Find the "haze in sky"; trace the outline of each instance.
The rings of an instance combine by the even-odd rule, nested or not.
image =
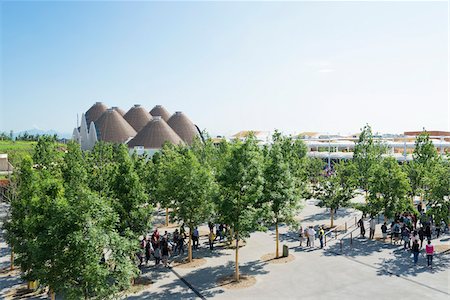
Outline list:
[[[375,131],[397,133],[409,130],[450,130],[448,58],[448,2],[333,2],[326,2],[112,2],[1,2],[1,80],[0,131],[19,130],[37,128],[71,132],[76,125],[78,115],[98,100],[127,110],[134,104],[139,103],[151,109],[155,104],[163,104],[170,112],[183,111],[201,128],[213,134],[231,134],[241,130],[272,130],[276,128],[289,133],[312,131],[346,134],[356,132],[367,122]]]

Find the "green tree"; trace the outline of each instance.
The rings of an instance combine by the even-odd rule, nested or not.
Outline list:
[[[365,193],[366,202],[367,202],[368,194],[367,194],[370,188],[370,183],[372,180],[373,168],[381,158],[384,151],[384,147],[378,142],[374,141],[371,127],[369,125],[365,125],[360,134],[358,142],[355,145],[353,157],[353,161],[356,167],[354,175],[358,185]]]
[[[167,186],[163,188],[172,194],[170,197],[173,201],[172,205],[173,209],[173,218],[177,221],[184,223],[189,228],[188,251],[188,261],[192,262],[192,245],[191,234],[195,227],[208,220],[214,211],[213,202],[213,198],[216,191],[216,184],[210,168],[207,164],[201,164],[192,151],[188,149],[183,149],[179,156],[167,155],[161,156],[167,159],[174,159],[165,163],[167,167],[161,175],[164,182],[162,184]]]
[[[354,164],[351,162],[341,162],[334,165],[334,173],[329,176],[325,176],[321,181],[318,191],[319,206],[329,208],[330,210],[330,227],[334,227],[334,213],[339,208],[348,206],[350,201],[354,196],[354,189],[355,185],[354,178]]]
[[[374,216],[381,212],[383,213],[385,219],[393,217],[396,213],[400,213],[409,209],[411,205],[407,198],[408,193],[410,188],[407,176],[395,159],[391,157],[385,157],[380,162],[373,166],[373,174],[369,183],[369,194],[367,206],[370,214]]]
[[[135,236],[143,234],[148,230],[151,223],[153,208],[149,202],[149,198],[145,191],[144,186],[134,168],[134,166],[127,149],[125,145],[114,145],[114,158],[117,164],[117,168],[111,183],[111,192],[110,199],[113,207],[119,215],[119,231],[123,234],[128,232]]]
[[[262,195],[263,183],[263,159],[260,148],[258,146],[255,138],[252,134],[244,142],[234,141],[231,147],[231,153],[222,173],[219,175],[220,193],[218,200],[218,210],[221,215],[221,219],[230,226],[233,231],[232,238],[236,240],[235,261],[235,280],[239,282],[239,239],[248,236],[249,232],[258,227],[256,204]]]
[[[425,183],[429,188],[426,192],[427,202],[428,200],[427,207],[428,207],[427,214],[430,214],[434,216],[434,221],[438,224],[442,221],[449,225],[450,207],[450,164],[449,160],[445,160],[441,159],[440,162],[435,164],[433,170],[429,172],[427,177],[424,179]]]
[[[74,144],[69,145],[60,171],[53,162],[60,159],[59,154],[49,149],[52,145],[48,143],[41,143],[35,156],[40,163],[33,162],[28,156],[23,160],[18,173],[18,194],[11,203],[11,216],[5,225],[7,240],[17,253],[17,262],[20,266],[26,280],[39,280],[40,284],[48,285],[51,289],[69,299],[96,297],[102,298],[113,297],[119,291],[129,286],[130,280],[138,271],[133,262],[132,256],[138,245],[133,239],[121,236],[117,230],[119,219],[117,213],[112,209],[110,201],[87,190],[86,174],[83,170],[84,162],[78,147]]]
[[[411,188],[410,193],[411,199],[413,202],[414,196],[419,196],[422,203],[424,193],[427,193],[429,179],[428,181],[427,178],[433,175],[435,167],[439,165],[440,157],[435,147],[429,137],[428,133],[424,131],[416,137],[415,148],[413,154],[413,161],[409,162],[404,166],[408,176]]]
[[[290,225],[296,224],[295,215],[299,211],[300,207],[299,201],[301,196],[301,190],[296,185],[296,179],[292,172],[294,169],[290,164],[296,162],[292,156],[293,140],[289,137],[284,137],[277,131],[272,135],[273,143],[266,151],[265,159],[264,177],[263,202],[267,212],[265,221],[275,225],[276,241],[276,246],[275,257],[279,258],[279,232],[278,227],[280,223],[284,223]]]
[[[303,160],[304,172],[304,177],[307,182],[305,189],[305,198],[312,198],[316,197],[316,193],[319,189],[319,184],[322,178],[323,178],[325,163],[322,159],[316,158],[307,157]]]

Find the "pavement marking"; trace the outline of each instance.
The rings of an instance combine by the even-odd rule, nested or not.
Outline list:
[[[345,257],[346,258],[352,261],[369,267],[376,270],[380,270],[389,274],[405,280],[430,289],[444,294],[446,295],[450,295],[450,294],[445,291],[438,289],[428,285],[411,279],[403,276],[401,274],[397,274],[387,270],[383,270],[382,268],[378,268],[372,265],[358,260],[347,255],[335,252],[336,251],[328,250],[331,252],[339,256]]]
[[[183,283],[197,295],[200,299],[205,300],[207,299],[196,289],[186,280],[182,277],[172,268],[169,269],[183,282]]]

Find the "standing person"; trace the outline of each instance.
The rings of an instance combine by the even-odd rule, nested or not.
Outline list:
[[[219,241],[222,241],[223,239],[224,231],[223,233],[224,229],[224,225],[222,224],[220,224],[219,227]]]
[[[425,228],[425,237],[429,240],[431,240],[431,227],[429,223],[428,222]]]
[[[410,233],[409,229],[405,224],[402,229],[402,238],[404,242],[404,250],[406,250],[410,248]]]
[[[216,237],[213,231],[214,230],[210,230],[210,232],[208,236],[209,244],[210,251],[211,250],[213,250],[213,247],[214,241]]]
[[[169,248],[169,244],[167,239],[163,239],[163,240],[161,243],[161,248],[162,260],[164,267],[168,267],[168,260],[170,251]]]
[[[175,256],[178,251],[180,235],[178,231],[178,229],[175,229],[174,233],[173,234],[173,243],[174,247],[173,252],[176,253],[174,254]]]
[[[423,243],[425,235],[423,227],[421,226],[419,229],[418,233],[420,241],[420,248],[424,247],[423,246]]]
[[[392,229],[393,231],[393,238],[394,244],[397,244],[398,240],[399,242],[400,237],[401,229],[400,225],[398,221],[396,221]]]
[[[161,252],[160,243],[158,239],[153,245],[154,249],[155,265],[156,266],[158,266],[161,260]]]
[[[420,251],[420,249],[419,244],[417,239],[415,239],[412,245],[412,250],[414,261],[414,265],[417,265],[419,255]]]
[[[434,252],[434,247],[431,243],[431,240],[428,240],[428,244],[426,246],[427,264],[430,268],[432,268],[432,264]]]
[[[310,247],[314,247],[314,243],[316,231],[314,230],[313,226],[310,226],[308,232],[308,237],[310,242],[309,245]]]
[[[146,265],[150,261],[152,252],[153,251],[152,246],[152,244],[150,238],[148,237],[146,242],[145,253]]]
[[[217,240],[217,238],[218,236],[220,240],[220,225],[218,224],[215,225],[216,232],[215,236]]]
[[[323,240],[325,232],[324,231],[323,227],[320,227],[318,235],[320,243],[320,247],[322,250],[323,246]]]
[[[199,232],[197,227],[195,227],[192,234],[193,244],[194,249],[198,249],[199,245]]]
[[[358,222],[358,227],[360,227],[360,233],[363,238],[365,237],[365,230],[363,217],[361,217],[361,218]]]
[[[309,231],[309,230],[308,226],[306,229],[305,227],[304,234],[304,235],[306,239],[306,247],[310,247]]]
[[[376,226],[376,222],[373,216],[372,217],[370,221],[370,228],[369,239],[374,239],[375,230]]]
[[[140,245],[139,258],[140,262],[139,266],[142,266],[145,258],[145,253],[147,242],[146,237],[143,237],[140,243]]]
[[[300,248],[302,246],[303,236],[303,229],[301,225],[298,232],[299,236],[299,244]]]
[[[382,235],[383,239],[383,243],[386,240],[387,236],[387,225],[385,221],[381,227]]]
[[[435,232],[436,230],[436,238],[439,238],[441,229],[441,227],[439,223],[436,223]]]

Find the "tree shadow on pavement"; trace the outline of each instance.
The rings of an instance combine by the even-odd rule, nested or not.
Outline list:
[[[229,262],[223,265],[217,266],[213,266],[195,270],[195,271],[188,273],[184,278],[196,289],[205,297],[211,297],[216,294],[223,293],[223,290],[215,288],[220,288],[217,282],[221,277],[234,274],[235,265],[234,262],[229,261]],[[249,275],[253,276],[265,274],[269,272],[263,268],[267,263],[263,262],[259,260],[255,260],[240,265],[239,268],[241,274]]]
[[[351,244],[349,239],[344,239],[342,242],[342,252],[341,249],[341,245],[339,240],[335,240],[328,242],[328,246],[324,248],[324,255],[326,256],[345,255],[350,257],[367,256],[384,251],[384,250],[389,249],[393,250],[402,247],[399,245],[395,245],[367,239],[365,238],[354,238],[352,244]]]
[[[162,272],[172,272],[179,278],[186,281],[197,291],[204,297],[208,298],[225,292],[221,289],[217,282],[221,276],[232,275],[234,271],[234,262],[228,262],[227,264],[196,269],[183,276],[182,279],[177,269],[167,269]],[[128,297],[128,299],[191,299],[198,298],[194,291],[183,282],[179,280],[175,280],[167,284],[161,286],[156,290],[147,291],[135,296]],[[268,273],[263,267],[267,264],[257,260],[240,265],[240,270],[241,274],[250,275],[254,276]]]
[[[450,256],[445,254],[438,254],[434,255],[433,260],[433,267],[431,270],[427,265],[427,259],[423,248],[419,256],[418,264],[414,267],[412,255],[410,251],[405,251],[402,249],[394,251],[394,257],[386,259],[385,258],[382,262],[375,264],[378,269],[377,275],[381,276],[400,275],[409,277],[413,277],[417,276],[422,273],[430,273],[447,272],[450,268]]]

